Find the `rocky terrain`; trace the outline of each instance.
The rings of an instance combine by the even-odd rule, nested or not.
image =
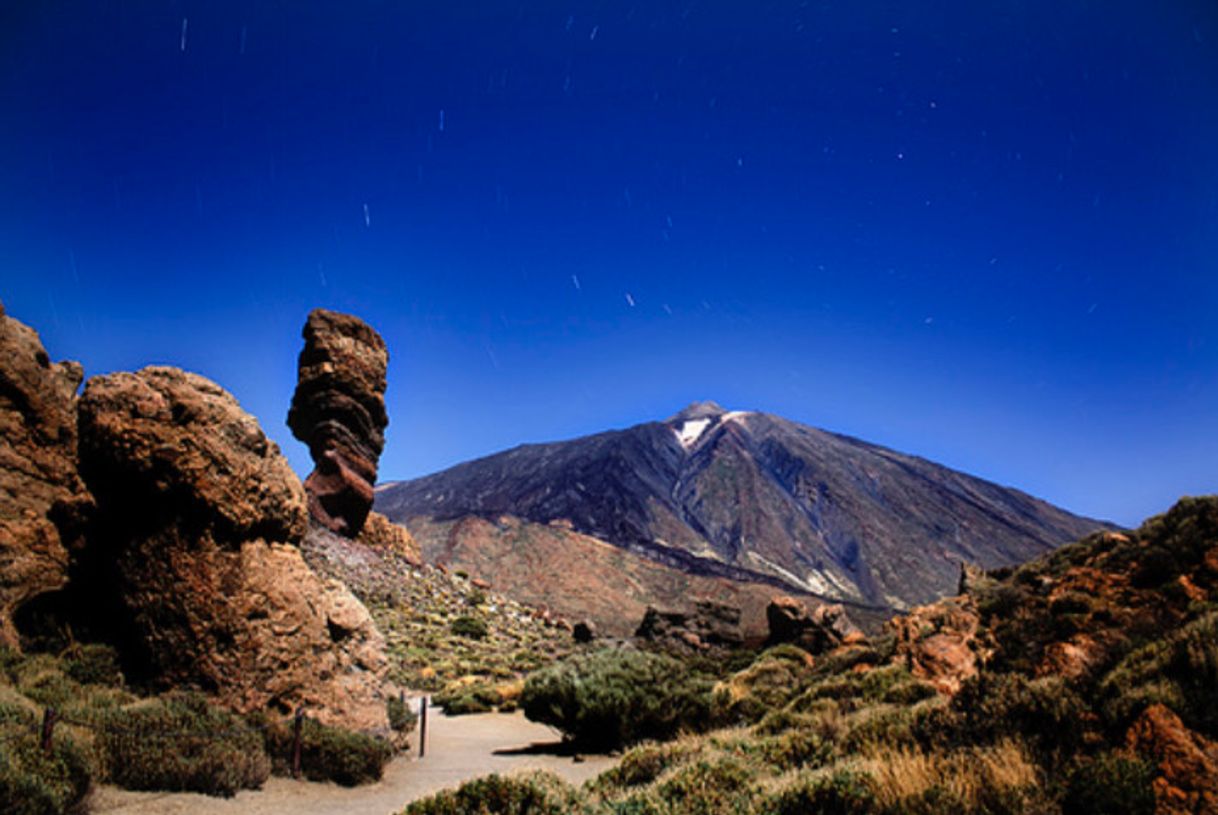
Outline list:
[[[413,481],[380,486],[376,495],[376,508],[392,519],[420,531],[424,549],[440,549],[429,525],[477,517],[491,522],[508,515],[538,524],[567,523],[575,531],[688,573],[777,587],[786,591],[885,610],[904,609],[954,591],[962,562],[990,568],[1024,561],[1106,525],[1071,514],[1025,494],[954,471],[928,461],[762,413],[727,411],[712,403],[698,403],[665,420],[559,443],[526,445]],[[501,569],[482,573],[492,583],[520,568],[501,559]],[[611,584],[592,591],[609,597]]]
[[[699,600],[717,601],[740,609],[742,632],[750,641],[760,641],[766,634],[765,608],[776,590],[770,585],[695,574],[676,569],[571,529],[566,522],[539,524],[508,516],[487,520],[472,515],[457,521],[414,520],[413,529],[425,560],[484,580],[511,597],[536,607],[546,607],[567,620],[591,622],[602,634],[621,637],[633,634],[648,607],[690,607]]]
[[[388,423],[384,400],[388,352],[383,339],[370,326],[353,316],[316,308],[309,315],[303,331],[305,344],[298,361],[298,382],[287,421],[295,437],[308,445],[316,467],[305,482],[312,519],[329,530],[352,538],[359,533],[372,506],[379,457],[384,445],[384,431]]]
[[[384,641],[366,608],[340,582],[319,576],[304,561],[299,546],[309,526],[306,492],[277,447],[228,392],[206,378],[165,366],[90,378],[79,398],[74,395],[83,375],[75,363],[51,364],[34,331],[5,315],[0,317],[0,382],[3,455],[0,554],[5,560],[0,596],[0,632],[11,646],[29,643],[62,647],[65,637],[100,640],[118,647],[125,675],[147,689],[197,688],[232,711],[284,713],[306,705],[319,720],[356,728],[384,727],[389,686]],[[408,552],[410,537],[382,520],[372,533]]]

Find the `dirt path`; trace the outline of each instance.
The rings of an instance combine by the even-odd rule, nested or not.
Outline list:
[[[188,793],[144,793],[102,786],[93,796],[91,810],[98,815],[298,815],[385,815],[398,812],[406,803],[471,778],[490,773],[536,768],[549,770],[577,784],[611,767],[616,759],[593,755],[578,763],[571,758],[544,754],[494,754],[498,751],[525,748],[532,744],[555,742],[557,736],[550,728],[527,721],[521,714],[488,714],[448,717],[433,712],[429,716],[427,753],[424,759],[417,759],[417,747],[387,765],[384,778],[377,784],[351,788],[272,777],[260,791],[244,791],[229,800]]]

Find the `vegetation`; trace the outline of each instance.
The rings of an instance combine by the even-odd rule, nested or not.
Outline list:
[[[529,676],[521,700],[529,717],[554,725],[573,739],[603,748],[650,739],[627,750],[616,767],[578,789],[550,779],[540,786],[527,776],[500,782],[515,792],[507,798],[488,793],[483,779],[439,798],[415,804],[406,812],[463,815],[520,812],[519,801],[562,801],[563,811],[597,815],[683,815],[687,813],[893,815],[1115,813],[1154,813],[1157,794],[1194,795],[1208,780],[1203,764],[1181,762],[1169,772],[1162,758],[1139,754],[1132,733],[1151,705],[1162,705],[1159,721],[1178,722],[1181,737],[1212,751],[1218,726],[1218,498],[1186,500],[1131,534],[1100,533],[1037,562],[969,582],[980,620],[974,642],[981,669],[951,697],[936,692],[890,637],[845,647],[813,658],[790,645],[770,650],[712,686],[708,675],[629,649],[581,654]]]
[[[380,780],[385,764],[392,758],[393,750],[387,742],[371,736],[325,725],[308,717],[302,722],[301,741],[301,773],[309,781],[331,781],[343,786],[353,786]],[[287,775],[291,770],[294,753],[294,722],[279,720],[268,723],[265,732],[265,749],[273,761],[276,774]]]
[[[589,749],[613,749],[648,739],[666,739],[685,731],[704,729],[711,723],[711,678],[690,671],[673,657],[618,647],[573,656],[529,676],[523,688],[521,704],[527,718],[556,727],[570,740]]]

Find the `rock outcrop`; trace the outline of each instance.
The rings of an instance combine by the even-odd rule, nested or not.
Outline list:
[[[229,393],[203,377],[166,367],[149,367],[137,373],[119,373],[90,379],[80,400],[80,470],[98,501],[89,546],[73,574],[73,592],[114,620],[111,632],[135,676],[161,686],[198,686],[236,710],[288,711],[303,703],[320,719],[355,727],[379,727],[386,717],[381,695],[386,670],[383,641],[364,606],[338,581],[323,581],[306,565],[297,546],[308,526],[305,492],[283,455]]]
[[[80,536],[91,499],[76,471],[76,391],[83,377],[80,365],[74,362],[52,363],[34,330],[7,315],[0,303],[0,643],[15,647],[19,645],[12,614],[22,605],[38,595],[61,588],[68,579],[69,549]]]
[[[419,545],[408,530],[404,527],[391,521],[380,513],[370,512],[357,538],[359,542],[378,550],[389,550],[410,564],[417,567],[423,565],[423,560]]]
[[[1177,714],[1162,704],[1156,703],[1146,708],[1127,733],[1126,748],[1154,762],[1159,774],[1154,783],[1157,815],[1189,815],[1218,812],[1218,745],[1186,727]]]
[[[980,667],[990,652],[974,600],[968,596],[957,596],[913,609],[908,614],[893,618],[886,626],[896,637],[896,652],[894,660],[902,661],[915,677],[925,680],[942,693],[952,695],[959,691],[964,681],[977,675]]]
[[[819,604],[810,612],[802,602],[795,598],[787,596],[775,596],[767,607],[766,614],[769,631],[768,644],[793,643],[812,654],[818,654],[845,644],[861,641],[864,637],[860,629],[852,623],[841,604]]]
[[[318,308],[310,313],[303,331],[305,344],[298,361],[298,382],[286,423],[296,437],[308,445],[316,467],[305,482],[310,513],[315,521],[335,533],[354,538],[362,528],[372,506],[379,458],[384,444],[384,430],[388,423],[384,401],[388,355],[384,341],[371,327],[356,317]]]
[[[635,633],[635,637],[669,646],[699,650],[715,647],[734,648],[740,647],[744,642],[740,627],[741,612],[739,608],[708,600],[695,601],[692,610],[663,610],[648,606],[643,619]]]

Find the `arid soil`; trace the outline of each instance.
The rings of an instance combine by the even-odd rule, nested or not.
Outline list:
[[[426,756],[418,759],[417,732],[412,735],[412,749],[389,764],[380,783],[353,788],[273,777],[262,790],[242,792],[229,800],[188,793],[131,792],[107,786],[99,789],[92,798],[91,811],[97,815],[343,815],[389,815],[402,809],[408,802],[481,775],[544,768],[578,784],[609,768],[617,759],[605,756],[588,756],[582,761],[546,753],[513,754],[517,749],[557,741],[557,734],[548,727],[527,721],[522,714],[483,714],[451,718],[430,710]]]

